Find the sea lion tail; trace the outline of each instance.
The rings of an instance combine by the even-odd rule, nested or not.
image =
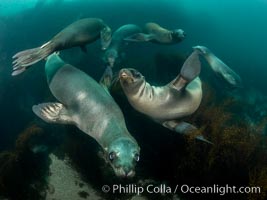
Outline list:
[[[47,57],[49,55],[54,51],[50,42],[48,42],[41,46],[36,48],[24,50],[24,51],[19,52],[12,57],[14,59],[15,59],[12,63],[13,65],[13,69],[12,76],[15,76],[22,73],[23,72],[32,65]]]

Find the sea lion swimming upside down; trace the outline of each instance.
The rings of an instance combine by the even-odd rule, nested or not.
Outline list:
[[[202,97],[202,91],[201,82],[198,76],[200,72],[201,65],[199,59],[198,54],[195,50],[186,60],[178,76],[167,85],[159,87],[150,85],[141,73],[134,69],[129,68],[127,69],[121,69],[119,73],[119,79],[123,90],[130,104],[138,111],[150,117],[155,121],[161,124],[165,127],[182,134],[189,134],[196,130],[196,127],[186,122],[182,121],[183,117],[190,115],[196,111],[200,104]],[[210,143],[211,143],[201,135],[199,135],[195,138]]]

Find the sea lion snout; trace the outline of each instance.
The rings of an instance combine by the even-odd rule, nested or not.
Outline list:
[[[126,69],[126,68],[122,69],[121,69],[119,73],[119,76],[120,80],[129,84],[136,82],[139,80],[140,80],[141,76],[141,74],[137,71],[135,69],[129,68]]]
[[[127,78],[129,76],[124,72],[123,71],[120,75],[121,78]]]
[[[176,29],[172,31],[171,36],[172,40],[176,41],[180,41],[185,39],[186,35],[185,31],[181,29]]]
[[[109,148],[108,153],[109,151],[108,158],[108,159],[116,175],[116,176],[126,178],[133,177],[135,174],[135,166],[136,164],[139,160],[140,149],[137,143],[131,140],[130,140],[122,138],[113,142]]]
[[[119,73],[119,78],[124,81],[133,81],[133,77],[131,73],[128,69],[121,69]]]
[[[186,34],[184,30],[180,29],[176,29],[175,31],[174,29],[174,34],[177,36],[182,38],[186,36]]]

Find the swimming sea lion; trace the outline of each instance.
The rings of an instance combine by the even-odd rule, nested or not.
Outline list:
[[[150,42],[162,44],[175,44],[180,42],[185,39],[185,32],[181,29],[170,30],[166,29],[155,23],[146,23],[144,29],[143,33],[138,33],[128,37],[128,38],[124,39],[128,41],[141,42],[150,41]]]
[[[127,24],[120,27],[113,33],[111,42],[109,46],[106,50],[104,56],[104,61],[110,65],[112,68],[114,65],[114,64],[119,57],[121,52],[123,48],[126,43],[126,41],[124,41],[124,39],[132,35],[137,33],[141,33],[142,31],[140,27],[136,25],[132,24]]]
[[[198,76],[199,75],[201,66],[197,52],[193,52],[186,60],[178,76],[167,85],[159,87],[150,85],[141,73],[134,69],[121,69],[119,73],[119,79],[123,90],[130,104],[138,111],[148,116],[165,127],[182,134],[188,134],[197,128],[186,122],[181,121],[181,118],[189,115],[195,112],[199,106],[202,98],[202,91],[201,82]],[[202,136],[197,136],[196,139],[211,143]]]
[[[204,57],[210,66],[211,68],[216,74],[217,75],[226,81],[232,86],[237,87],[242,87],[242,81],[239,75],[235,72],[229,67],[221,60],[210,51],[207,47],[203,46],[194,46],[196,47],[192,47],[196,50]]]
[[[142,29],[138,26],[133,24],[127,24],[120,27],[113,33],[111,42],[109,46],[106,50],[103,59],[105,63],[107,63],[106,69],[105,70],[100,80],[100,83],[104,88],[108,90],[111,85],[111,83],[113,76],[113,72],[112,67],[113,69],[114,65],[120,57],[121,52],[123,48],[127,42],[124,39],[127,37],[136,33],[140,33]]]
[[[86,51],[85,45],[89,43],[93,42],[99,38],[101,38],[102,49],[106,49],[111,41],[111,29],[104,23],[102,19],[94,18],[84,18],[73,23],[68,26],[61,31],[50,40],[46,43],[39,47],[31,49],[26,50],[19,52],[13,56],[14,61],[13,71],[12,75],[14,76],[19,74],[23,72],[30,66],[45,58],[49,55],[56,51],[67,49],[72,47],[79,46],[85,51]]]
[[[140,149],[135,139],[131,136],[126,127],[124,117],[120,109],[109,93],[104,90],[96,81],[86,74],[78,69],[64,62],[59,56],[52,54],[47,59],[45,67],[46,74],[50,90],[55,97],[60,102],[48,103],[44,103],[33,106],[33,112],[42,119],[49,123],[72,124],[76,126],[85,133],[92,137],[100,144],[117,176],[126,177],[131,177],[135,175],[134,168],[136,163],[139,159],[139,155]]]

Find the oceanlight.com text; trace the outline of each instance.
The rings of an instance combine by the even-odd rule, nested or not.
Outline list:
[[[176,187],[171,187],[164,184],[156,185],[150,184],[146,186],[141,186],[134,184],[123,185],[121,184],[116,184],[109,186],[110,185],[105,185],[102,187],[102,191],[106,193],[111,193],[116,194],[114,193],[123,194],[135,194],[139,195],[143,193],[154,193],[154,194],[158,193],[165,194],[163,193],[170,194],[182,193],[185,194],[217,194],[222,196],[228,194],[260,194],[261,192],[261,187],[257,187],[242,186],[239,187],[226,184],[227,185],[221,185],[215,184],[211,186],[190,186],[186,184],[178,185],[174,186]]]

